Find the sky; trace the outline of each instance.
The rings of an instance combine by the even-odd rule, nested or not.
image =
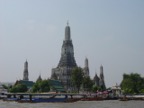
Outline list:
[[[29,79],[35,82],[38,77],[41,73],[42,78],[45,79],[50,78],[51,74],[51,69],[57,67],[61,56],[61,49],[64,38],[64,31],[68,20],[71,31],[71,37],[73,42],[74,50],[74,55],[78,66],[84,67],[84,61],[87,56],[89,62],[90,76],[92,79],[97,72],[98,76],[100,71],[100,66],[103,65],[104,71],[105,82],[107,87],[113,86],[121,83],[124,73],[139,73],[144,78],[144,0],[0,0],[0,82],[14,82],[23,78],[24,63],[27,59],[29,68]]]

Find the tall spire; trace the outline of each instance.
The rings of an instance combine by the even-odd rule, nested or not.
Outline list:
[[[89,67],[88,64],[88,58],[86,56],[85,61],[85,67]]]
[[[75,61],[74,55],[74,51],[72,41],[70,38],[70,28],[68,24],[65,28],[65,39],[64,39],[61,51],[61,57],[59,62],[58,67],[76,67],[77,65]]]
[[[99,83],[102,88],[102,89],[106,89],[104,78],[103,67],[101,64],[100,69],[100,82]]]
[[[24,64],[24,69],[23,76],[23,80],[27,80],[28,81],[29,80],[28,75],[28,63],[26,59],[26,62]]]
[[[24,70],[28,70],[28,65],[27,58],[24,64]]]
[[[85,76],[89,76],[89,67],[88,62],[88,58],[85,58],[85,62],[84,73]]]
[[[100,69],[100,78],[104,80],[103,70],[103,66],[101,64]]]
[[[67,26],[69,26],[69,21],[67,21]]]
[[[71,40],[70,36],[71,37],[70,35],[70,31],[69,22],[67,22],[67,25],[65,29],[65,40]]]

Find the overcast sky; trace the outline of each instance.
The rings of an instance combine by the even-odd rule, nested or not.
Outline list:
[[[51,75],[51,69],[57,67],[60,59],[61,53],[61,49],[64,38],[64,30],[68,19],[71,30],[71,37],[73,42],[75,55],[74,55],[78,66],[84,67],[84,61],[86,56],[89,61],[90,75],[92,79],[96,72],[99,76],[100,66],[102,64],[104,68],[105,83],[107,87],[115,85],[116,83],[120,84],[122,77],[123,73],[128,73],[135,72],[141,74],[144,78],[144,0],[0,0],[0,82],[15,82],[15,81],[23,78],[24,62],[27,60],[29,64],[29,80],[35,81],[41,73],[42,78],[49,78]]]

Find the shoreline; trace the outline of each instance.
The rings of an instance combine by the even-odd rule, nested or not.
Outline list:
[[[0,96],[0,100],[10,102],[8,101],[13,101],[21,103],[67,103],[81,101],[104,101],[111,100],[128,101],[132,100],[139,101],[144,101],[144,95],[129,95],[117,97],[108,97],[102,98],[104,97],[91,96],[84,94],[70,94],[64,93],[60,94],[58,93],[48,94],[50,93],[46,94],[42,93],[43,94],[25,93],[15,93],[11,94],[7,94],[3,95],[3,97]]]

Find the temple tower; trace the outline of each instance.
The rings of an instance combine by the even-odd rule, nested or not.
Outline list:
[[[76,67],[77,65],[75,61],[74,55],[74,51],[72,42],[71,37],[69,24],[67,22],[67,25],[65,29],[65,39],[64,39],[61,51],[61,57],[59,62],[58,67],[67,67],[71,68],[72,67]]]
[[[28,63],[26,59],[26,62],[24,64],[24,69],[23,76],[23,80],[29,81],[27,80],[29,80],[28,75]]]
[[[100,76],[98,77],[96,73],[93,80],[95,85],[95,86],[99,87],[103,90],[107,89],[106,88],[104,79],[103,66],[101,64],[100,69]]]
[[[72,88],[71,79],[71,75],[73,68],[77,67],[77,66],[74,56],[74,50],[72,42],[71,37],[70,27],[68,23],[67,22],[67,26],[65,28],[65,37],[63,41],[63,44],[61,50],[61,57],[57,67],[52,69],[51,79],[55,79],[54,76],[59,80],[61,81],[64,86],[66,90],[68,90]]]
[[[97,77],[97,73],[96,72],[93,80],[96,87],[97,86],[98,88],[99,84],[99,80],[100,80],[98,76]]]
[[[40,74],[36,81],[37,82],[38,81],[42,81],[41,74]]]
[[[101,64],[100,69],[100,80],[99,84],[103,89],[107,88],[105,86],[104,76],[103,71],[103,66]]]
[[[100,69],[100,79],[104,80],[103,70],[103,66],[101,64]]]
[[[85,65],[83,70],[84,72],[84,76],[89,76],[89,65],[87,57],[85,60]]]

